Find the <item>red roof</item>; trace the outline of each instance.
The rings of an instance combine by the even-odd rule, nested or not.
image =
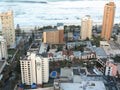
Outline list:
[[[73,52],[74,51],[69,51],[69,56],[74,55]]]
[[[49,57],[53,57],[53,53],[49,53],[48,55]]]
[[[62,51],[62,55],[67,55],[67,51]]]

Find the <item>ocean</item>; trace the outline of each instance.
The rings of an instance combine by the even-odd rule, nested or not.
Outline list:
[[[52,25],[56,25],[57,23],[74,24],[80,25],[81,23],[81,18],[85,16],[86,15],[90,15],[92,18],[94,23],[100,23],[101,25],[102,21],[103,13],[105,4],[109,2],[111,0],[0,0],[0,13],[5,12],[9,10],[13,10],[14,14],[14,23],[15,27],[18,23],[21,27],[34,26]],[[120,0],[112,0],[115,2],[116,6],[115,18],[114,23],[120,23]]]

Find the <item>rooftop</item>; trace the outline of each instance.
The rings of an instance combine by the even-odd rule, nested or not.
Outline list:
[[[116,6],[114,2],[110,2],[105,5],[111,6],[115,6],[114,7]]]
[[[42,42],[40,48],[39,53],[41,54],[45,52],[46,52],[47,48],[48,45],[43,43]]]
[[[61,68],[60,72],[60,76],[66,77],[71,76],[72,76],[72,72],[71,68]]]
[[[60,85],[63,90],[106,90],[104,83],[101,81],[83,81],[80,83],[61,83]]]
[[[101,47],[94,47],[94,50],[97,56],[107,56],[103,48]]]

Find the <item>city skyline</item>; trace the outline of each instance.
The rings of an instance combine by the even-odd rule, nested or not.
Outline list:
[[[90,15],[93,19],[93,23],[100,23],[101,25],[103,16],[104,5],[109,2],[108,0],[104,1],[102,0],[96,1],[92,1],[88,0],[90,1],[60,1],[44,3],[33,3],[15,2],[7,2],[1,1],[0,5],[1,3],[2,8],[0,8],[1,13],[6,11],[9,10],[13,10],[14,14],[14,19],[15,23],[14,27],[15,26],[18,24],[23,27],[28,26],[36,26],[50,25],[54,25],[58,22],[61,22],[67,24],[75,24],[79,25],[81,22],[81,18],[86,15]],[[119,11],[120,6],[119,5],[120,1],[117,1],[115,0],[116,7],[115,22],[115,23],[119,23],[120,11]],[[42,8],[39,8],[40,7]]]
[[[99,0],[98,1],[92,0],[67,0],[63,1],[57,0],[17,0],[19,1],[11,0],[0,0],[0,5],[2,5],[0,9],[0,26],[2,31],[0,31],[0,90],[32,90],[30,89],[39,90],[120,90],[120,20],[119,22],[120,14],[120,6],[118,6],[118,1],[114,0],[115,2],[108,0],[103,1]]]

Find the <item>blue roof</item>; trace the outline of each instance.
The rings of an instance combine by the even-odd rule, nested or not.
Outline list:
[[[81,56],[81,52],[79,51],[75,51],[74,54],[75,57],[77,57]]]
[[[107,56],[103,48],[101,47],[94,47],[94,49],[95,53],[99,56]]]
[[[79,34],[75,33],[73,36],[74,40],[78,40]]]

